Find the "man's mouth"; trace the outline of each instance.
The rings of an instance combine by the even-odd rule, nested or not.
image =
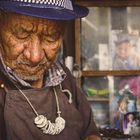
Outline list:
[[[46,67],[45,64],[37,65],[35,66],[27,64],[19,64],[18,67],[19,68],[22,70],[30,71],[34,72],[35,71],[40,71],[40,70],[45,68]]]

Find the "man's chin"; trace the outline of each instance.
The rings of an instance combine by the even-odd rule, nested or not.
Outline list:
[[[21,79],[27,81],[36,81],[40,79],[42,79],[44,74],[40,74],[32,75],[25,75],[16,73],[17,76]]]

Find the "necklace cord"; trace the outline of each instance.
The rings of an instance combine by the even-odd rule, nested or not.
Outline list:
[[[16,87],[19,91],[25,98],[26,99],[28,104],[29,104],[33,111],[36,115],[35,120],[34,118],[34,122],[37,128],[41,129],[44,134],[56,135],[62,132],[65,127],[65,120],[60,116],[61,112],[60,110],[58,97],[57,94],[56,89],[54,86],[53,89],[55,96],[56,100],[57,112],[57,118],[56,118],[54,123],[53,123],[49,120],[43,115],[38,114],[36,110],[29,99],[28,98],[22,90],[20,89],[19,88],[17,85],[15,85]]]
[[[37,117],[39,115],[36,110],[33,106],[29,99],[28,98],[23,92],[21,89],[19,89],[15,84],[16,87],[25,98],[32,109],[36,115]],[[55,95],[57,108],[57,113],[60,118],[61,111],[60,110],[58,98],[55,88],[53,86],[53,90]]]
[[[68,93],[69,97],[69,102],[71,105],[72,101],[72,93],[67,89],[62,89],[62,85],[61,84],[59,85],[62,92],[64,93]]]
[[[60,110],[58,98],[55,88],[53,87],[54,92],[56,100],[57,109],[57,113],[60,118],[61,111]]]
[[[33,106],[32,104],[28,98],[23,92],[21,89],[19,89],[15,84],[16,87],[25,98],[32,109],[36,115],[37,117],[39,115],[36,110]]]

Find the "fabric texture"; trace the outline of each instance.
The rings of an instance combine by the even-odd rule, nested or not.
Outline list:
[[[34,1],[36,0],[29,1],[25,0],[1,0],[0,3],[0,9],[4,11],[12,12],[25,15],[42,18],[48,19],[63,20],[70,20],[87,16],[88,12],[89,12],[87,8],[82,6],[76,5],[74,4],[73,0],[38,0]],[[57,3],[55,2],[54,4],[54,1],[57,1]]]
[[[64,71],[66,72],[67,76],[61,84],[63,89],[68,89],[72,93],[72,97],[73,101],[71,105],[68,101],[69,97],[67,93],[62,93],[58,86],[55,87],[56,89],[60,105],[61,115],[66,121],[66,126],[64,130],[58,135],[53,136],[44,134],[34,125],[33,120],[35,117],[35,115],[31,108],[23,96],[18,91],[14,89],[14,85],[9,81],[2,75],[0,80],[5,86],[7,90],[1,89],[0,92],[0,123],[0,136],[0,140],[47,140],[45,139],[54,140],[84,140],[87,136],[92,135],[99,135],[98,131],[95,124],[93,120],[92,112],[90,107],[83,92],[77,87],[75,81],[71,75],[67,68],[64,67]],[[57,115],[56,112],[56,104],[55,97],[53,92],[52,87],[45,87],[41,89],[22,89],[40,115],[43,114],[52,122],[54,121]]]

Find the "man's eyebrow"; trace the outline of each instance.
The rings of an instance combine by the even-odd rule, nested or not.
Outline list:
[[[16,26],[18,30],[18,28],[24,30],[22,31],[33,32],[37,31],[37,25],[36,27],[34,23],[30,24],[32,23],[28,24],[22,23],[18,22],[20,23],[16,23],[15,26],[15,28]],[[16,31],[16,28],[15,29]]]

